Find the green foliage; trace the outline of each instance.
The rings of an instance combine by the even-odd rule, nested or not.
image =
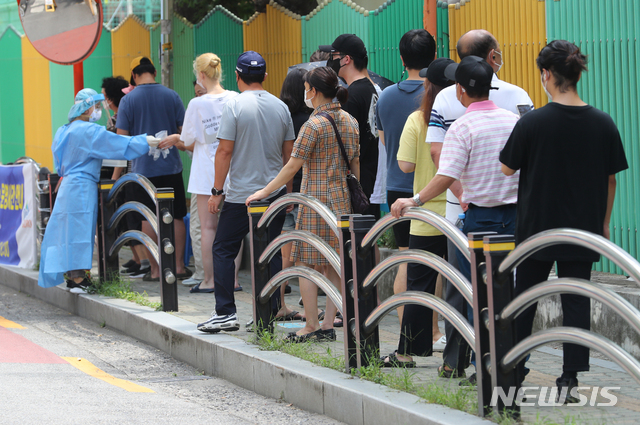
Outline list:
[[[384,234],[378,239],[377,244],[379,247],[383,248],[396,249],[398,248],[393,231],[391,228],[386,230]]]
[[[199,23],[214,6],[218,5],[222,6],[241,19],[246,20],[256,12],[264,12],[270,0],[175,0],[174,5],[175,11],[193,24]],[[317,1],[311,0],[275,0],[281,5],[293,12],[301,15],[305,15],[312,11],[317,5]]]
[[[294,343],[288,342],[268,332],[262,332],[255,335],[251,342],[257,344],[263,351],[278,351],[303,359],[320,366],[340,371],[344,370],[344,359],[342,355],[337,355],[333,354],[329,346],[324,353],[316,353],[311,350],[316,345],[311,342],[299,343]]]
[[[95,280],[92,281],[92,285],[88,288],[87,292],[91,294],[97,294],[127,300],[135,303],[139,305],[154,308],[156,311],[161,310],[161,304],[157,302],[153,302],[149,300],[146,291],[141,294],[132,290],[130,282],[128,280],[124,280],[118,275],[114,275],[112,279],[101,283]]]

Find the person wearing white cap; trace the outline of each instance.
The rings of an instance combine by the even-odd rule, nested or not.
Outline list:
[[[67,287],[75,291],[84,291],[91,283],[87,273],[92,268],[93,249],[96,229],[98,201],[97,193],[102,159],[131,160],[149,152],[149,146],[158,146],[159,139],[144,134],[136,137],[120,136],[108,131],[102,126],[93,123],[101,118],[100,102],[104,100],[104,96],[89,88],[85,88],[76,95],[75,102],[68,115],[69,122],[57,130],[52,146],[55,168],[62,179],[56,202],[42,242],[38,284],[42,287],[52,287],[62,284],[66,273]]]

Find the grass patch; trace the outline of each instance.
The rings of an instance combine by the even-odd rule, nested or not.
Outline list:
[[[132,290],[130,282],[128,280],[124,280],[119,276],[115,276],[110,280],[101,283],[96,280],[92,280],[92,285],[87,290],[88,293],[93,294],[97,294],[127,300],[142,306],[153,308],[157,311],[161,310],[162,303],[150,301],[146,292],[140,293]]]

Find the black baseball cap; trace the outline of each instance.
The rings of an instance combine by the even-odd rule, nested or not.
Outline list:
[[[262,56],[258,53],[254,51],[247,51],[238,57],[236,68],[236,71],[241,74],[265,74],[266,70],[266,63]]]
[[[493,68],[483,59],[477,56],[470,55],[462,59],[460,63],[453,63],[448,65],[444,72],[445,77],[455,81],[465,88],[480,88],[487,87],[491,89],[498,89],[490,86],[494,73]]]
[[[420,78],[426,78],[432,83],[442,87],[447,86],[449,81],[453,81],[446,77],[444,73],[446,68],[451,64],[455,63],[454,61],[448,58],[438,58],[431,62],[428,68],[423,68],[419,73]]]
[[[353,57],[363,59],[367,56],[367,50],[362,40],[354,34],[342,34],[336,38],[334,42],[330,45],[320,45],[318,50],[325,52],[340,52]]]

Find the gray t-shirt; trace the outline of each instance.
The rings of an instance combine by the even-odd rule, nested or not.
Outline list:
[[[264,187],[277,176],[283,166],[282,150],[283,142],[294,140],[294,130],[292,120],[288,108],[281,100],[264,90],[248,90],[228,101],[224,107],[217,138],[234,141],[234,145],[229,172],[229,186],[224,201],[232,203],[244,203],[247,197]]]

